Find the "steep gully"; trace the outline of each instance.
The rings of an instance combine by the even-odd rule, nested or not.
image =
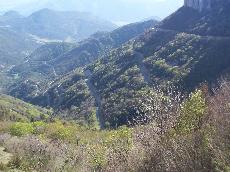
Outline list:
[[[85,70],[84,73],[87,79],[87,84],[91,94],[94,98],[95,99],[96,111],[96,116],[99,123],[101,129],[104,129],[105,127],[105,123],[104,119],[102,115],[102,103],[101,105],[102,99],[100,95],[97,90],[93,84],[91,80],[92,78],[92,72],[89,70]]]
[[[151,87],[152,83],[150,74],[148,70],[144,64],[143,62],[144,58],[143,54],[139,53],[141,52],[134,51],[136,60],[138,62],[138,66],[140,70],[140,72],[142,75],[144,79],[144,80],[148,85],[149,86]]]
[[[92,72],[88,70],[85,70],[84,73],[87,79],[87,85],[89,89],[92,96],[94,97],[95,101],[96,109],[96,113],[97,119],[100,125],[100,128],[103,129],[105,128],[105,123],[104,119],[102,115],[102,104],[101,106],[102,98],[100,94],[99,94],[97,90],[93,84],[91,80],[92,78]],[[150,86],[151,86],[151,80],[150,75],[147,69],[143,63],[144,57],[142,54],[136,51],[135,52],[134,51],[136,60],[138,62],[138,66],[143,77],[145,82]]]

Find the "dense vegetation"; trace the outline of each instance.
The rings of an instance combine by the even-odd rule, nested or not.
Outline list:
[[[229,69],[230,61],[229,54],[230,38],[220,30],[211,31],[217,26],[210,26],[211,23],[221,18],[223,21],[218,23],[218,28],[227,28],[228,16],[227,6],[221,6],[221,13],[216,13],[220,7],[201,13],[192,9],[183,7],[154,27],[154,21],[149,21],[125,26],[110,33],[99,33],[94,35],[86,41],[82,41],[77,47],[49,61],[50,68],[45,72],[51,74],[53,69],[59,76],[57,80],[43,83],[42,75],[38,75],[37,80],[32,79],[28,81],[28,77],[24,78],[9,89],[10,94],[39,105],[52,107],[57,111],[66,112],[65,116],[73,119],[77,119],[79,112],[86,116],[90,109],[99,109],[95,112],[103,119],[104,126],[113,127],[121,126],[128,123],[134,116],[139,115],[134,113],[136,106],[139,106],[139,101],[143,95],[153,90],[157,87],[166,88],[172,86],[176,86],[182,92],[189,92],[193,90],[202,83],[205,82],[212,84],[224,73]],[[81,76],[78,80],[75,76],[75,71],[81,71]],[[182,20],[187,20],[180,25],[175,23]],[[42,67],[36,72],[45,73]],[[50,74],[47,78],[52,78]]]
[[[229,100],[229,82],[224,82],[220,84],[220,89],[216,89],[214,95],[209,96],[207,87],[203,86],[200,90],[196,90],[185,99],[181,99],[180,93],[164,95],[162,91],[158,90],[158,93],[148,94],[143,102],[142,111],[150,120],[147,125],[140,125],[142,121],[138,121],[138,125],[132,128],[121,127],[116,130],[108,130],[100,131],[96,128],[91,126],[81,126],[73,122],[61,121],[56,119],[33,122],[13,122],[9,120],[5,120],[1,126],[0,145],[6,148],[3,155],[11,155],[7,163],[1,163],[0,168],[5,171],[12,169],[19,169],[25,171],[118,171],[208,171],[229,171],[229,145],[230,141],[228,136],[230,131],[229,124],[229,107],[226,105]],[[159,108],[154,107],[158,104]]]
[[[0,65],[0,89],[31,103],[29,104],[10,96],[0,95],[0,171],[71,171],[125,172],[129,171],[136,172],[142,171],[146,172],[159,171],[170,172],[174,171],[225,172],[230,171],[230,108],[229,104],[230,98],[229,68],[230,62],[229,12],[230,2],[219,1],[213,9],[201,12],[185,7],[181,8],[156,26],[156,21],[149,21],[128,25],[117,29],[111,32],[100,32],[83,41],[74,44],[66,43],[50,43],[40,47],[29,56],[18,66],[6,68]],[[0,24],[5,21],[24,20],[24,17],[12,12],[0,19]],[[44,18],[44,14],[49,16],[52,11],[48,10],[43,10],[28,17],[37,16],[39,20]],[[43,36],[49,33],[44,30],[40,32]],[[218,82],[222,76],[226,79]],[[31,104],[39,105],[47,108],[42,108]],[[54,13],[59,18],[60,13]]]
[[[8,91],[11,95],[22,99],[28,101],[42,105],[51,106],[46,100],[40,98],[45,94],[45,97],[49,96],[51,100],[53,95],[49,95],[52,91],[55,86],[61,85],[61,81],[65,81],[67,77],[69,81],[70,80],[75,80],[71,78],[74,75],[70,71],[74,70],[77,67],[82,67],[89,64],[97,59],[101,56],[106,54],[113,48],[118,47],[130,39],[134,38],[148,29],[154,26],[157,22],[154,20],[144,22],[131,24],[117,29],[109,33],[98,33],[92,36],[88,39],[77,44],[75,48],[71,48],[72,46],[71,44],[63,43],[56,43],[45,45],[38,49],[28,57],[28,61],[20,65],[15,66],[10,72],[10,75],[17,75],[18,77],[14,84],[9,84]],[[65,93],[64,89],[55,88],[59,90],[59,92],[55,93],[58,99],[62,93],[63,96]],[[69,99],[76,99],[77,95],[76,97],[73,93],[68,95]],[[78,92],[84,92],[84,86]],[[53,100],[54,104],[58,101]],[[63,104],[62,107],[67,108]],[[80,102],[81,98],[77,101]],[[43,61],[45,57],[46,61]],[[71,74],[65,74],[69,72]],[[72,88],[69,90],[73,90],[73,86]],[[70,88],[72,85],[70,83]],[[57,78],[57,81],[54,80]],[[55,83],[59,82],[59,84]],[[67,86],[65,86],[68,90]],[[74,90],[75,92],[78,90]],[[70,96],[74,96],[71,98]],[[60,103],[57,104],[61,105]]]
[[[109,51],[114,48],[121,46],[122,44],[144,32],[145,30],[151,28],[158,22],[154,20],[144,22],[131,24],[117,29],[111,32],[100,32],[96,33],[89,38],[80,42],[78,42],[76,46],[66,43],[57,43],[47,44],[41,47],[36,50],[28,57],[26,63],[19,65],[13,68],[12,72],[17,73],[22,77],[24,77],[24,73],[39,73],[47,75],[51,75],[52,72],[47,72],[47,70],[52,70],[53,67],[56,71],[57,75],[68,73],[69,71],[73,70],[78,67],[82,67],[92,62],[101,56],[105,55]],[[49,64],[45,67],[48,69],[44,69],[44,60]],[[23,71],[26,67],[26,71]]]
[[[8,121],[27,122],[34,121],[43,119],[48,118],[51,113],[52,115],[52,111],[40,108],[30,104],[28,104],[18,99],[8,96],[0,94],[0,117],[1,121]]]

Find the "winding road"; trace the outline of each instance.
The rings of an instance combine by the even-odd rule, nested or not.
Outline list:
[[[153,84],[151,78],[150,73],[146,67],[143,62],[144,58],[143,54],[139,53],[141,52],[135,51],[134,52],[136,62],[137,60],[138,66],[139,68],[141,73],[144,78],[144,80],[148,85],[149,86],[151,87]],[[191,33],[185,33],[188,34],[198,36],[201,38],[205,39],[222,40],[230,40],[230,37],[219,36],[203,35],[199,35]],[[161,31],[161,32],[165,32],[182,33],[175,30],[173,30],[158,28],[153,28],[150,30],[152,30],[156,32]]]
[[[53,73],[53,74],[56,78],[58,76],[54,67],[54,66],[51,65],[46,62],[48,61],[43,61],[42,63],[52,69]]]
[[[183,33],[191,35],[198,36],[201,38],[209,39],[222,40],[230,40],[230,37],[228,36],[221,36],[205,35],[200,35],[193,33],[186,32],[173,30],[160,28],[152,28],[151,30],[155,31],[156,32],[160,31],[162,32],[166,32],[179,33]]]

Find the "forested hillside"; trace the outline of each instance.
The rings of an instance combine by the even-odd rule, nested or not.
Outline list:
[[[140,100],[143,94],[146,94],[157,87],[164,89],[174,86],[183,92],[189,92],[199,86],[201,83],[206,82],[211,85],[215,83],[219,77],[227,71],[230,63],[229,50],[230,40],[228,36],[223,35],[223,31],[217,30],[213,34],[209,28],[206,32],[201,25],[214,20],[222,19],[220,25],[222,29],[228,22],[228,18],[222,17],[229,14],[225,5],[220,13],[216,14],[216,8],[212,11],[207,11],[203,13],[187,7],[183,7],[160,23],[156,27],[152,27],[141,35],[127,42],[121,46],[108,52],[98,60],[86,66],[82,69],[76,69],[81,72],[81,80],[76,80],[73,72],[61,77],[38,95],[33,98],[29,97],[26,99],[38,105],[54,107],[57,110],[63,110],[68,112],[72,108],[71,112],[75,109],[82,108],[82,104],[84,104],[93,98],[95,103],[89,103],[90,107],[97,108],[97,115],[106,126],[115,127],[129,123],[132,118],[141,114],[135,114],[135,109],[141,105]],[[170,26],[170,23],[174,23],[181,20],[181,16],[186,16],[187,20],[193,21],[180,25]],[[77,86],[81,82],[84,86],[81,87]],[[191,28],[197,29],[192,33]],[[68,116],[74,118],[73,113]],[[82,92],[84,96],[79,97]],[[189,26],[190,30],[186,30]],[[15,92],[11,92],[15,96]]]
[[[54,172],[165,172],[230,172],[230,166],[230,72],[230,12],[230,0],[185,0],[185,5],[160,22],[152,20],[126,25],[109,32],[97,32],[89,36],[94,30],[112,29],[110,24],[98,20],[86,13],[66,12],[58,12],[46,9],[36,12],[26,18],[12,11],[0,17],[0,38],[5,40],[7,44],[0,44],[0,87],[0,91],[7,94],[0,94],[0,171],[33,172],[47,171]],[[78,42],[60,41],[55,39],[64,40],[69,35],[80,39],[87,38]],[[49,39],[38,41],[38,37],[29,38],[28,33]],[[81,24],[77,22],[83,17],[87,17],[86,21]],[[81,36],[78,31],[83,31]]]
[[[102,56],[107,54],[112,49],[120,46],[124,43],[144,32],[146,30],[153,27],[158,23],[154,20],[149,21],[132,24],[119,28],[109,33],[99,33],[92,35],[89,39],[79,42],[76,46],[65,43],[49,44],[42,47],[38,49],[27,58],[28,60],[20,65],[15,66],[10,72],[11,75],[18,75],[19,78],[14,85],[10,86],[9,91],[11,95],[16,96],[22,99],[27,100],[31,99],[35,94],[39,92],[43,93],[50,88],[55,78],[62,78],[62,76],[78,67],[83,67],[87,65],[96,60]],[[58,47],[59,51],[56,51]],[[42,50],[42,54],[40,53]]]

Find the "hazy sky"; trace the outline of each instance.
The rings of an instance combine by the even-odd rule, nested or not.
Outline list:
[[[144,18],[148,18],[152,16],[157,16],[163,18],[170,14],[183,5],[183,0],[0,0],[0,11],[14,10],[18,10],[23,14],[28,14],[36,10],[47,7],[52,9],[63,10],[85,11],[93,13],[93,14],[108,20],[116,22],[132,22],[144,19]]]

